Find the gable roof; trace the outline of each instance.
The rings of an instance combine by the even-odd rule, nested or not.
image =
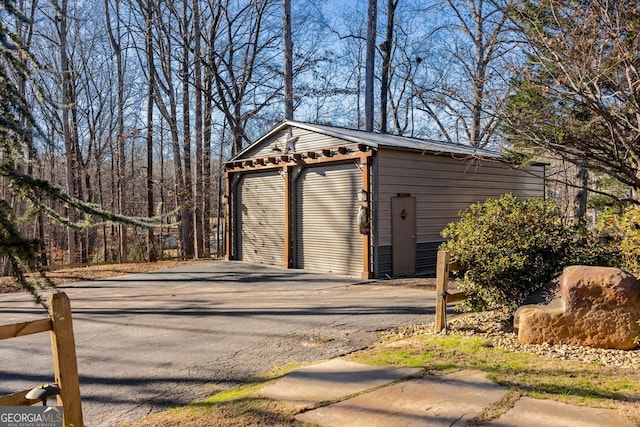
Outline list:
[[[231,160],[239,159],[247,152],[258,146],[273,135],[290,126],[330,136],[351,142],[365,145],[377,149],[382,147],[427,152],[435,154],[451,154],[489,158],[501,158],[500,153],[493,151],[472,147],[467,145],[447,143],[439,141],[405,137],[396,135],[376,133],[344,128],[285,120],[277,125],[273,129],[236,155]]]

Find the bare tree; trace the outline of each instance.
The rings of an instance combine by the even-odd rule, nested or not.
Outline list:
[[[179,208],[180,232],[180,239],[183,255],[189,257],[193,257],[193,222],[188,221],[191,211],[191,207],[186,198],[186,187],[185,174],[183,167],[183,160],[178,123],[178,109],[176,83],[174,69],[176,62],[174,55],[174,29],[170,26],[169,21],[180,19],[180,14],[174,9],[172,4],[164,13],[168,16],[163,16],[163,11],[158,7],[154,8],[153,21],[157,32],[153,49],[159,62],[159,70],[154,66],[155,80],[154,78],[156,95],[154,99],[160,113],[169,126],[171,138],[171,144],[173,156],[174,188],[174,193],[176,200],[176,204]]]
[[[30,138],[37,140],[51,150],[42,154],[49,160],[48,164],[42,163],[55,179],[57,163],[63,163],[52,138],[61,135],[61,106],[54,103],[49,96],[49,90],[58,89],[62,92],[61,78],[55,80],[60,71],[73,69],[67,56],[66,68],[54,61],[65,59],[65,55],[60,53],[60,46],[70,47],[67,23],[62,22],[67,10],[67,4],[58,4],[46,11],[54,20],[32,20],[53,30],[46,39],[59,55],[49,57],[50,63],[40,64],[25,44],[25,40],[7,26],[7,22],[15,18],[25,24],[28,22],[23,10],[14,9],[15,3],[3,0],[3,18],[0,22],[0,97],[0,183],[7,185],[11,192],[27,202],[28,212],[42,212],[58,224],[80,228],[83,224],[73,223],[60,212],[61,205],[81,212],[89,217],[99,216],[111,221],[126,220],[96,206],[69,195],[51,181],[38,178],[30,174],[30,169],[23,166],[29,157],[19,145]],[[0,226],[5,244],[0,245],[0,255],[8,259],[17,282],[34,295],[36,302],[42,302],[39,289],[55,286],[47,277],[38,260],[39,245],[20,231],[20,220],[14,208],[5,201],[0,204]],[[87,115],[94,119],[100,117],[99,110],[103,104],[101,99]],[[68,114],[66,128],[79,123],[80,114]],[[95,89],[96,78],[78,86],[79,90]],[[14,80],[18,76],[27,84],[21,89]],[[68,128],[69,140],[80,133]],[[79,99],[74,89],[72,94],[67,93],[67,99]],[[148,225],[140,221],[130,220],[138,226]],[[51,118],[52,123],[44,123],[43,117]],[[45,40],[45,34],[38,34],[40,41]],[[27,93],[37,95],[30,99],[25,97]],[[51,226],[48,231],[52,233],[57,230]],[[79,51],[80,58],[86,55]],[[91,133],[98,138],[98,132]],[[93,126],[94,131],[100,126]]]
[[[283,0],[283,29],[284,63],[284,93],[285,119],[289,120],[293,120],[293,46],[291,27],[291,0]]]
[[[601,189],[589,183],[588,188],[592,193],[599,193],[623,202],[640,204],[637,191],[640,187],[640,117],[638,111],[640,68],[638,61],[637,37],[638,19],[637,11],[626,3],[617,1],[567,2],[545,0],[538,2],[526,1],[513,7],[512,15],[528,48],[529,59],[519,75],[516,93],[511,96],[503,118],[512,143],[526,154],[541,151],[551,153],[580,168],[585,168],[599,175],[607,175],[631,190],[631,194],[619,195],[608,189]],[[586,188],[588,180],[585,170],[577,173],[576,187]],[[584,200],[578,203],[578,216],[583,210]]]
[[[371,132],[374,130],[374,88],[375,66],[377,14],[377,0],[368,0],[367,26],[366,45],[365,81],[365,130]]]
[[[145,38],[148,86],[147,91],[147,123],[146,142],[147,162],[146,181],[147,203],[147,215],[150,219],[155,215],[153,182],[153,171],[154,157],[153,152],[154,144],[153,131],[154,121],[155,79],[155,69],[153,49],[153,0],[147,0],[145,11]],[[147,259],[151,262],[156,261],[156,254],[154,232],[153,228],[147,229]]]
[[[184,174],[183,197],[184,209],[182,210],[181,221],[183,232],[183,252],[185,257],[193,258],[195,254],[193,183],[191,150],[190,85],[189,77],[190,71],[190,54],[191,34],[189,22],[192,18],[188,6],[188,0],[183,0],[183,6],[181,19],[180,23],[182,48],[181,67],[182,93],[182,110],[183,144]]]
[[[380,49],[382,56],[381,90],[380,95],[380,133],[387,133],[387,102],[389,95],[389,80],[391,76],[391,63],[392,51],[394,43],[393,34],[394,36],[395,13],[399,0],[387,0],[387,18],[385,38],[384,42],[381,44]]]
[[[109,0],[105,0],[105,9],[107,33],[109,37],[109,41],[114,53],[116,61],[117,90],[117,127],[118,157],[117,170],[118,212],[124,216],[127,212],[126,206],[125,171],[125,141],[124,112],[125,103],[124,98],[124,56],[121,44],[122,38],[122,31],[120,18],[120,0]],[[127,228],[125,224],[119,224],[119,258],[120,262],[127,262]],[[112,6],[115,12],[116,19],[115,32],[111,21],[111,11]],[[110,1],[114,2],[113,6],[110,5]]]
[[[205,240],[203,212],[205,196],[204,192],[205,166],[203,157],[204,149],[203,129],[202,80],[201,28],[200,27],[201,17],[199,4],[199,0],[193,0],[192,5],[192,11],[193,35],[194,39],[193,46],[194,89],[195,107],[194,113],[195,117],[195,131],[196,157],[195,222],[196,248],[196,257],[201,258],[209,255],[209,242]]]
[[[433,37],[440,41],[439,49],[447,53],[439,63],[441,67],[436,67],[436,61],[429,64],[428,72],[418,84],[417,94],[421,104],[421,108],[435,123],[441,136],[450,142],[465,143],[477,147],[484,147],[492,143],[498,127],[497,110],[501,109],[510,91],[509,79],[510,74],[503,61],[513,48],[509,34],[510,29],[506,27],[507,17],[504,10],[485,0],[473,0],[467,1],[447,0],[445,12],[451,17],[449,22],[436,28],[433,32]]]
[[[15,17],[14,23],[17,36],[24,42],[25,46],[31,46],[34,35],[34,25],[33,25],[35,13],[38,6],[37,0],[30,1],[22,1],[17,5],[19,10],[23,13],[23,17]],[[36,162],[36,157],[33,132],[26,132],[22,138],[18,138],[18,148],[23,145],[19,142],[23,140],[27,158],[26,173],[32,176],[34,173],[34,165]],[[48,259],[44,243],[45,241],[44,222],[45,220],[43,212],[38,212],[36,219],[36,229],[33,234],[39,241],[40,260],[43,265],[47,265]],[[17,71],[12,77],[15,79],[18,92],[20,99],[27,100],[33,95],[28,88],[28,76]],[[28,69],[30,60],[28,53],[18,48],[16,56],[16,60],[26,69]],[[18,208],[19,202],[13,193],[8,199],[11,200],[11,204],[19,214],[24,214],[24,207],[23,205]],[[27,115],[21,114],[19,118],[19,124],[22,129],[28,129],[30,125]],[[24,166],[20,161],[14,165],[19,172],[24,172]]]
[[[61,0],[55,7],[55,21],[59,44],[60,66],[60,83],[62,98],[62,126],[63,136],[66,153],[66,179],[67,193],[74,197],[79,193],[77,188],[79,165],[78,159],[77,142],[74,138],[76,126],[72,121],[74,117],[71,110],[75,104],[73,81],[74,72],[67,53],[68,45],[68,0]],[[72,227],[68,227],[68,258],[70,263],[78,262],[77,245],[77,231]],[[73,223],[78,219],[72,208],[69,213],[69,218]]]
[[[240,152],[249,138],[246,133],[246,126],[249,119],[254,118],[277,97],[281,89],[281,84],[274,85],[272,80],[280,75],[277,68],[269,62],[277,48],[277,42],[280,38],[279,31],[275,31],[273,27],[267,32],[269,22],[275,17],[272,1],[266,0],[255,0],[241,7],[231,0],[221,0],[217,6],[221,9],[217,42],[217,48],[213,49],[214,59],[211,65],[217,96],[213,99],[218,110],[224,115],[232,134],[232,145],[234,153]]]
[[[409,49],[410,40],[406,37],[403,40],[403,45],[398,49],[398,40],[393,44],[397,47],[393,50],[400,52],[400,60],[389,71],[389,80],[390,82],[387,94],[388,101],[390,105],[390,112],[395,132],[399,135],[407,134],[411,125],[410,134],[414,137],[414,130],[415,126],[413,114],[413,108],[415,88],[415,74],[419,64],[422,62],[421,56],[416,54]]]
[[[214,83],[215,78],[213,68],[216,56],[215,51],[216,48],[215,43],[219,29],[219,25],[222,13],[222,9],[215,3],[210,2],[208,10],[208,19],[203,21],[208,23],[208,27],[202,31],[206,46],[206,52],[202,51],[203,79],[204,104],[203,113],[203,175],[204,179],[203,192],[204,199],[203,208],[203,224],[204,240],[211,253],[210,242],[210,226],[213,190],[211,164],[213,124],[214,109],[216,104],[214,101],[215,92]],[[219,209],[216,210],[216,218],[219,218],[220,214]],[[221,150],[223,142],[221,138],[220,143]],[[217,254],[220,248],[216,248]]]

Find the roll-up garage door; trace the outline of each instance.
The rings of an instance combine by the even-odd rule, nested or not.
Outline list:
[[[285,208],[285,191],[284,178],[278,170],[264,173],[245,174],[239,181],[237,191],[238,198],[236,211],[237,217],[237,241],[238,259],[249,262],[282,266],[284,262]]]
[[[296,191],[296,267],[319,272],[330,272],[348,275],[360,275],[363,268],[363,236],[358,232],[357,217],[359,205],[358,196],[362,188],[362,173],[358,165],[354,163],[308,168],[303,170],[298,180]]]

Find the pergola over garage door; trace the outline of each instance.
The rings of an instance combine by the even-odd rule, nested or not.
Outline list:
[[[284,246],[285,224],[285,181],[280,169],[266,172],[244,174],[239,180],[237,193],[238,197],[236,215],[238,259],[248,262],[282,266],[285,252]]]
[[[363,239],[358,230],[357,217],[360,204],[358,197],[362,189],[362,170],[357,162],[352,161],[347,163],[314,166],[303,169],[297,181],[296,194],[295,248],[296,252],[295,263],[297,267],[312,271],[334,273],[359,276],[363,270]]]

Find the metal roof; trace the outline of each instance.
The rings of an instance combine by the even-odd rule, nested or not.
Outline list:
[[[248,151],[257,146],[272,135],[290,126],[299,128],[348,141],[354,143],[363,144],[377,149],[381,147],[388,148],[404,149],[439,154],[459,155],[489,158],[501,158],[501,153],[459,144],[454,144],[440,141],[419,139],[387,134],[382,134],[344,128],[285,120],[234,157],[232,161],[240,158]]]

